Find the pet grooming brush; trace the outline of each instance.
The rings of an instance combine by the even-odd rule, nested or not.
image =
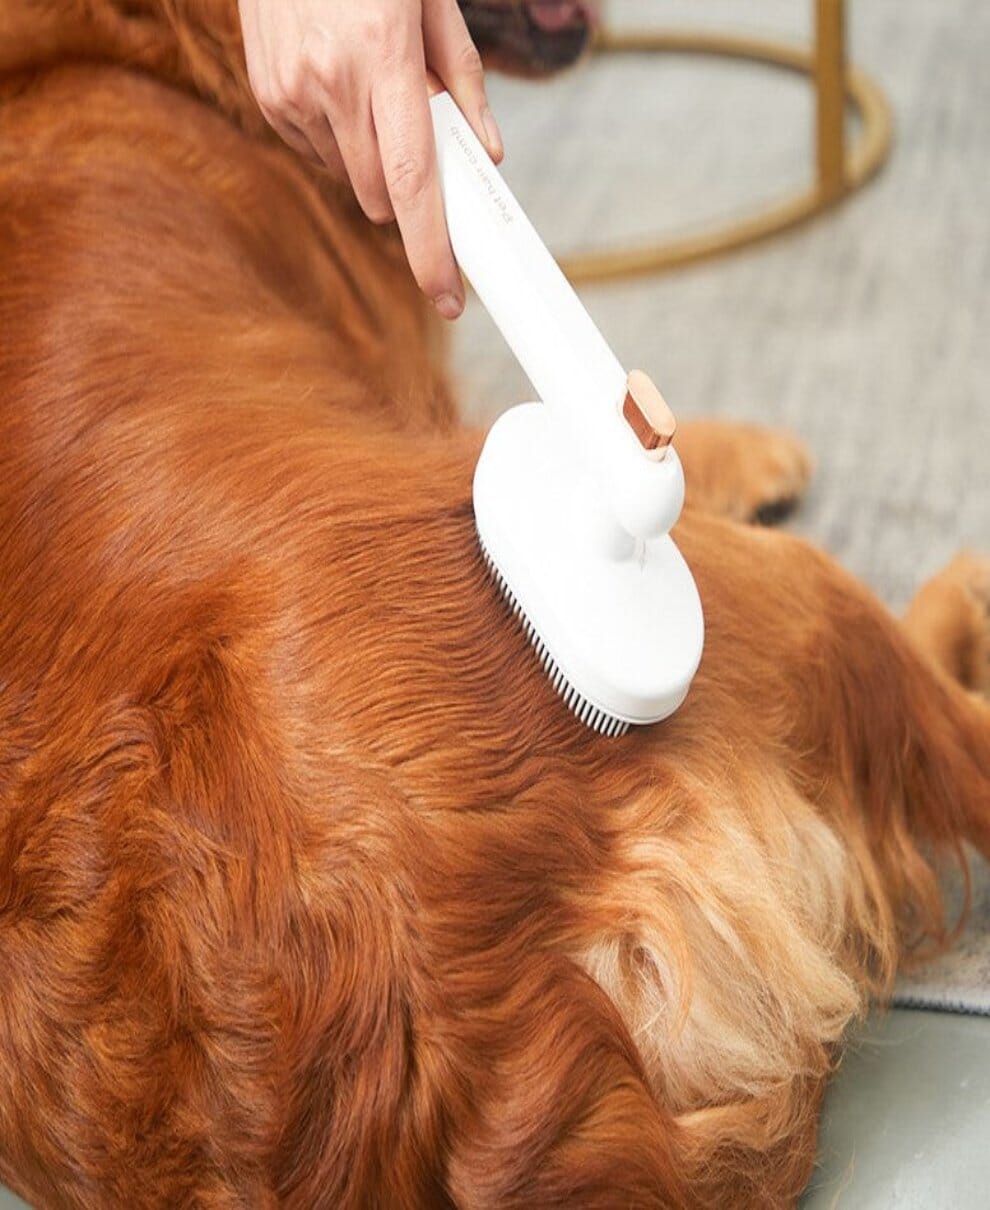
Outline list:
[[[683,507],[684,481],[680,461],[671,444],[675,419],[646,374],[623,369],[449,94],[436,90],[431,101],[445,211],[453,251],[463,271],[528,376],[542,403],[523,403],[502,414],[488,433],[475,473],[472,498],[482,551],[498,584],[521,621],[554,686],[580,721],[606,735],[620,735],[632,725],[653,723],[670,715],[684,700],[701,659],[704,631],[702,608],[693,577],[669,534]]]

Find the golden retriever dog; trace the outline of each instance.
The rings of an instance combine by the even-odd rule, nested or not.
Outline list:
[[[964,558],[925,588],[904,624],[805,542],[736,521],[801,490],[808,469],[801,448],[785,436],[718,425],[685,426],[679,441],[692,496],[676,534],[705,601],[708,646],[690,698],[670,721],[609,741],[580,726],[562,704],[485,572],[474,531],[470,487],[481,436],[459,425],[431,307],[418,296],[393,232],[368,225],[350,199],[267,134],[247,89],[233,0],[6,0],[0,9],[0,1178],[41,1207],[762,1207],[793,1204],[812,1171],[818,1108],[847,1024],[887,990],[900,960],[947,939],[936,869],[970,842],[990,853],[990,709],[976,691],[988,685],[990,566]]]

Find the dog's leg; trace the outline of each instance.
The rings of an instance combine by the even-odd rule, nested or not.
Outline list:
[[[733,702],[733,734],[749,734],[761,746],[772,740],[766,759],[779,752],[792,754],[791,775],[797,788],[837,828],[847,844],[877,865],[868,899],[888,906],[909,936],[945,936],[939,887],[927,853],[958,851],[965,839],[990,852],[990,708],[938,670],[864,588],[809,546],[780,533],[736,527],[725,533],[722,522],[696,514],[684,517],[679,530],[680,545],[695,575],[709,621],[704,662],[684,710],[697,711],[704,703],[708,675],[716,679],[719,703]],[[881,946],[880,987],[891,977],[897,946]]]
[[[812,460],[803,442],[788,433],[758,426],[719,420],[698,420],[685,423],[678,430],[675,443],[685,468],[688,505],[735,520],[768,524],[779,521],[794,508],[805,491],[812,473]]]
[[[972,554],[961,554],[937,575],[923,585],[906,612],[902,625],[915,645],[951,683],[938,676],[939,690],[944,686],[953,705],[947,719],[955,729],[953,740],[964,748],[965,758],[945,773],[946,781],[959,780],[960,785],[953,787],[956,809],[961,813],[962,835],[990,857],[990,700],[990,591],[990,558]],[[945,724],[945,713],[935,701],[927,707],[933,728],[941,731]],[[977,778],[966,777],[975,763]]]
[[[928,655],[942,670],[969,690],[990,696],[990,559],[962,553],[937,575],[923,585],[909,607],[903,620],[904,627],[917,646]]]
[[[812,700],[809,718],[818,717],[819,739],[828,764],[818,774],[834,781],[837,769],[849,800],[859,804],[894,904],[908,890],[916,922],[925,919],[924,901],[938,905],[937,885],[925,876],[909,891],[912,878],[927,862],[912,846],[960,853],[963,840],[990,854],[990,706],[977,691],[987,689],[988,584],[987,563],[976,558],[961,558],[922,589],[899,628],[850,581],[843,592],[830,591],[828,628],[819,632],[814,649],[814,678],[807,683]],[[933,934],[937,940],[945,934],[937,925]]]

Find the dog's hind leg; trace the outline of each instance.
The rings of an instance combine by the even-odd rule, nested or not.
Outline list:
[[[955,790],[957,807],[963,816],[965,837],[990,856],[990,700],[990,593],[990,558],[972,554],[961,554],[921,587],[907,611],[902,624],[915,645],[943,673],[955,683],[946,686],[953,707],[947,716],[955,731],[954,740],[964,746],[966,756],[950,774],[959,784]],[[944,724],[944,713],[932,704],[932,724],[940,729]],[[970,765],[975,765],[976,778],[966,778]],[[939,676],[940,687],[946,682]],[[957,685],[967,692],[960,694]]]
[[[706,419],[688,422],[679,427],[674,443],[685,467],[688,506],[739,521],[773,524],[793,510],[805,492],[813,470],[812,460],[805,446],[799,439],[784,431],[728,421]]]
[[[990,684],[990,561],[962,555],[921,589],[904,618],[900,634],[888,631],[887,639],[867,618],[847,616],[846,650],[852,655],[845,672],[858,680],[858,689],[848,682],[843,696],[854,715],[865,709],[873,716],[846,717],[845,733],[859,733],[859,752],[851,768],[852,777],[887,825],[876,838],[879,853],[894,866],[898,842],[891,838],[903,823],[917,839],[938,849],[957,849],[966,840],[990,856],[990,705],[983,696]]]
[[[796,789],[835,827],[877,888],[868,898],[905,923],[904,935],[945,937],[939,889],[931,856],[959,851],[967,839],[990,853],[990,707],[947,675],[916,642],[926,630],[915,611],[906,632],[870,594],[823,555],[783,534],[732,526],[696,513],[682,519],[679,541],[697,581],[707,615],[706,656],[685,710],[702,710],[714,673],[722,713],[727,700],[738,705],[737,733],[751,732],[757,744],[773,741],[767,756],[787,752]],[[878,965],[883,986],[892,972],[893,949],[885,945],[886,957]],[[976,612],[968,608],[972,634],[976,632]]]
[[[913,641],[946,673],[968,690],[990,696],[990,558],[961,553],[938,574],[921,587],[904,616],[903,624]]]

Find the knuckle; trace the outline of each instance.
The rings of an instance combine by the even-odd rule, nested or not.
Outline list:
[[[253,89],[256,100],[261,111],[269,122],[278,114],[278,100],[275,93],[275,89],[266,81]]]
[[[434,271],[421,271],[418,277],[418,284],[422,292],[427,298],[436,299],[450,292],[445,279],[441,273]]]
[[[303,76],[313,80],[318,80],[325,90],[333,94],[338,88],[342,75],[340,63],[332,48],[324,31],[320,28],[308,30],[301,43],[299,58]]]
[[[425,249],[421,249],[421,255],[416,266],[415,275],[421,289],[429,298],[436,298],[451,291],[450,283],[451,279],[450,272],[442,256],[436,251],[430,253]]]
[[[249,87],[260,108],[265,109],[270,108],[271,98],[267,74],[259,70],[255,64],[249,61],[247,65]]]
[[[313,67],[314,78],[318,79],[323,95],[339,105],[347,98],[347,78],[343,66],[336,60],[325,60]]]
[[[462,44],[456,54],[455,61],[455,67],[460,73],[470,76],[479,76],[483,74],[483,67],[481,57],[473,42],[469,40]]]
[[[381,8],[370,8],[362,16],[360,28],[360,35],[366,45],[379,53],[388,55],[393,49],[395,44],[395,24]]]
[[[304,108],[306,95],[306,71],[302,61],[296,61],[292,65],[284,67],[277,72],[274,79],[274,109],[281,113],[298,113]]]
[[[390,208],[384,202],[369,201],[364,208],[367,218],[374,224],[380,226],[387,225],[392,222],[394,217]]]
[[[392,221],[393,216],[391,206],[382,180],[367,176],[359,182],[355,182],[356,191],[360,197],[362,209],[369,220],[378,225],[383,225]]]
[[[402,155],[390,164],[388,172],[389,191],[399,202],[409,203],[418,200],[425,193],[429,178],[426,163],[410,155]]]

